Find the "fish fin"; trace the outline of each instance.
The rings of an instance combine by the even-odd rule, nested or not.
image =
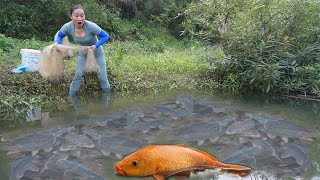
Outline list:
[[[45,171],[45,170],[49,169],[45,164],[45,167],[40,171],[38,175],[39,175]]]
[[[242,177],[246,176],[251,172],[251,168],[250,170],[243,170],[229,169],[224,169],[223,167],[223,170],[228,171],[226,172],[236,174]]]
[[[274,152],[272,155],[273,156],[279,160],[281,161],[281,160],[278,155]]]
[[[289,139],[288,141],[288,137],[281,137],[284,142],[288,143]]]
[[[291,154],[287,152],[285,152],[281,154],[281,158],[287,158],[291,156]]]
[[[7,154],[8,155],[12,154],[19,153],[19,151],[8,151]]]
[[[53,148],[54,147],[51,147],[43,150],[46,152],[51,152]]]
[[[208,153],[204,151],[197,149],[189,147],[185,145],[181,146],[184,147],[185,147],[197,152],[202,154],[206,156],[211,158],[212,160],[217,161],[219,160]]]
[[[218,141],[219,139],[219,137],[216,137],[208,140],[213,143]]]
[[[165,180],[165,177],[163,175],[159,174],[153,174],[153,177],[157,180]]]
[[[176,146],[184,147],[189,148],[190,148],[190,147],[184,144],[176,144]]]
[[[179,180],[184,180],[188,178],[185,176],[174,176]]]
[[[150,130],[148,129],[146,130],[142,130],[142,133],[146,133]]]
[[[271,139],[275,139],[276,137],[276,136],[271,134],[267,134],[267,136]]]
[[[198,141],[197,144],[199,146],[203,145],[205,141],[206,140],[200,140],[202,141]]]
[[[77,151],[71,151],[70,155],[72,155],[76,157],[80,157],[81,155],[81,151],[79,150],[75,150]]]
[[[299,139],[302,139],[310,141],[315,141],[311,138],[303,137]]]
[[[32,156],[34,156],[38,153],[37,149],[36,151],[32,151]]]
[[[121,154],[115,154],[118,159],[122,159],[123,157],[123,155]]]
[[[223,170],[224,171],[226,171],[230,173],[236,174],[242,177],[248,175],[251,171],[252,169],[249,167],[241,165],[235,164],[228,164],[220,162],[215,166],[217,166]]]
[[[107,151],[101,150],[100,150],[103,155],[109,157],[111,153]]]
[[[68,169],[64,171],[66,172],[63,173],[64,176],[68,176],[66,175],[71,171]]]
[[[301,159],[296,159],[296,161],[301,167],[303,165],[304,161]]]

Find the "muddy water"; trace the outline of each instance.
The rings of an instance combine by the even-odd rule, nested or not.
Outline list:
[[[97,98],[87,97],[77,97],[69,99],[70,106],[66,111],[40,112],[41,119],[34,122],[40,125],[36,128],[30,129],[24,128],[1,133],[5,141],[0,143],[0,171],[4,179],[11,177],[18,179],[130,179],[116,175],[112,166],[123,157],[133,151],[147,144],[183,144],[206,151],[223,162],[247,165],[254,169],[252,173],[243,179],[318,179],[320,174],[320,141],[319,137],[320,123],[320,102],[306,101],[281,97],[243,96],[236,96],[207,92],[172,92],[174,93],[143,95],[118,95],[102,96]],[[236,176],[218,171],[205,171],[190,175],[189,179],[240,179]],[[39,116],[39,112],[29,112],[29,117]]]

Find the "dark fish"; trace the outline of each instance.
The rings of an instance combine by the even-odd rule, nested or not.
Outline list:
[[[236,121],[236,117],[233,115],[225,115],[227,116],[223,116],[212,119],[213,121],[217,121],[218,122],[220,126],[225,127],[230,123]]]
[[[226,134],[230,135],[235,134],[240,134],[246,131],[247,131],[252,128],[255,127],[255,122],[253,120],[247,119],[249,120],[241,121],[237,121],[232,124],[227,128],[226,133]]]
[[[226,113],[228,110],[224,107],[221,105],[217,103],[212,102],[204,100],[200,100],[199,102],[198,100],[198,104],[209,108],[213,110],[213,112],[218,113]]]
[[[89,168],[79,163],[78,162],[61,159],[57,161],[57,163],[60,167],[65,169],[64,176],[67,176],[68,174],[72,175],[73,178],[74,176],[74,174],[79,176],[85,179],[86,180],[88,179],[93,180],[105,180],[105,178],[101,176]]]
[[[93,142],[86,136],[84,135],[80,135],[73,133],[69,132],[65,137],[65,143],[60,147],[60,151],[73,150],[77,148],[78,147],[89,148],[93,148],[95,147]]]
[[[93,138],[94,140],[98,141],[103,137],[109,137],[117,135],[118,133],[110,131],[105,130],[101,131],[103,130],[90,129],[88,129],[84,131],[84,134],[88,135],[88,136]]]
[[[151,129],[157,128],[162,129],[163,129],[168,125],[170,121],[166,119],[162,118],[158,118],[147,122],[142,122],[134,124],[132,128],[143,133],[145,133],[149,131]]]
[[[252,128],[252,129],[247,130],[241,133],[241,136],[247,137],[258,138],[261,136],[260,134],[256,129]]]
[[[257,159],[262,159],[267,158],[271,156],[273,156],[279,159],[272,145],[265,140],[256,140],[252,142],[253,146],[251,147],[246,147],[236,151],[230,155],[223,159],[223,162],[234,163],[238,163],[246,161],[250,161],[256,163],[257,161]]]
[[[213,123],[198,123],[190,124],[188,125],[175,130],[174,135],[176,136],[173,138],[184,139],[182,140],[193,141],[197,141],[197,142],[199,146],[203,144],[206,141],[204,140],[209,140],[212,142],[216,142],[219,138],[221,132],[221,128],[219,124],[215,122]]]
[[[34,156],[40,150],[45,150],[46,152],[50,152],[55,145],[56,139],[53,135],[44,133],[34,133],[36,134],[31,134],[26,136],[17,138],[9,141],[4,145],[4,150],[9,151],[8,154],[14,153],[27,151],[31,151]]]
[[[164,105],[155,105],[152,107],[156,110],[154,111],[158,111],[168,115],[172,118],[174,119],[178,119],[184,117],[192,115],[192,113],[188,111],[184,111],[179,109],[175,109],[168,107]]]
[[[138,107],[133,107],[129,108],[126,110],[127,114],[127,125],[128,127],[132,127],[134,123],[138,122],[140,117],[144,117],[144,114],[142,110]]]
[[[47,131],[43,132],[46,133],[53,135],[55,137],[59,137],[63,135],[73,129],[73,127],[69,127],[71,128],[57,128],[51,129]]]
[[[293,143],[283,143],[282,146],[284,150],[285,151],[281,154],[281,158],[284,158],[293,157],[300,166],[299,168],[296,168],[297,170],[305,168],[310,162],[309,158],[308,157],[307,153],[304,147]]]
[[[264,124],[270,121],[280,120],[284,120],[282,118],[273,116],[267,114],[257,113],[253,113],[253,119],[259,122],[260,123]]]
[[[92,129],[86,129],[88,130],[84,130],[84,134],[85,134],[97,140],[101,138],[104,134],[103,132]]]
[[[279,160],[280,160],[273,146],[268,142],[266,138],[262,138],[264,139],[260,139],[252,140],[253,147],[260,147],[261,149],[260,154],[261,154],[260,158],[264,158],[272,156]]]
[[[62,159],[66,160],[68,158],[68,154],[60,153],[54,153],[47,161],[42,169],[39,174],[41,177],[41,173],[42,174],[46,171],[50,170],[55,172],[59,171],[59,168],[57,162],[58,160]]]
[[[247,148],[243,148],[234,152],[230,155],[223,159],[222,161],[228,163],[240,163],[246,161],[253,161],[255,164],[256,160],[256,157],[254,156],[258,155],[261,150],[261,148],[259,147],[245,147]]]
[[[98,144],[98,149],[100,150],[102,154],[106,156],[110,156],[111,153],[115,154],[117,158],[121,159],[124,154],[127,154],[135,150],[139,147],[144,144],[142,141],[134,139],[119,135],[115,135],[114,133],[110,132],[103,132],[92,129],[90,129],[85,131],[85,133],[96,140],[97,140]]]
[[[283,138],[286,143],[288,141],[287,138],[292,138],[309,139],[313,137],[319,137],[319,133],[318,135],[315,130],[309,127],[308,128],[303,126],[301,126],[285,120],[280,120],[276,121],[269,121],[265,123],[264,127],[267,134],[270,138],[275,138],[273,137],[279,136]]]
[[[193,112],[194,105],[193,101],[194,103],[194,97],[190,94],[186,94],[179,96],[176,102],[177,104],[181,104],[181,107],[185,110],[189,112]]]
[[[117,158],[121,159],[123,156],[133,152],[144,144],[143,142],[139,140],[126,137],[117,135],[113,135],[115,136],[103,136],[99,139],[98,144],[99,142],[99,148],[102,153],[106,156],[109,156],[111,152],[115,154]]]
[[[16,161],[13,165],[11,171],[11,178],[9,179],[15,179],[13,180],[20,179],[24,176],[24,173],[29,170],[34,172],[38,172],[39,170],[39,169],[36,165],[37,160],[38,162],[39,157],[37,156],[26,156]]]
[[[119,113],[114,113],[116,114],[104,115],[98,115],[91,117],[90,116],[90,120],[94,125],[101,126],[107,126],[108,122],[116,121],[117,120],[123,118],[123,114]]]

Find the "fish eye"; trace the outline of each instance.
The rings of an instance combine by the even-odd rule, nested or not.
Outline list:
[[[137,166],[138,165],[138,161],[136,160],[135,159],[132,163],[133,166]]]

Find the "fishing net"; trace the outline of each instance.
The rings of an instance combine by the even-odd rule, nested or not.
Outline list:
[[[62,53],[63,59],[69,59],[73,57],[74,57],[75,53],[76,52],[72,49],[68,49],[66,52],[65,51],[63,55]],[[62,40],[62,45],[68,46],[72,46],[72,45],[69,40],[68,37],[69,36],[65,36]],[[54,39],[55,41],[58,35],[58,32],[57,32],[54,37]]]
[[[64,71],[64,60],[70,58],[74,56],[76,52],[83,51],[88,51],[87,58],[87,60],[85,70],[85,74],[97,74],[99,71],[99,66],[97,65],[93,50],[89,48],[88,50],[86,46],[73,46],[69,41],[67,36],[66,35],[63,39],[62,45],[50,45],[44,48],[41,53],[39,63],[39,72],[42,77],[49,81],[54,82],[58,82],[62,80],[63,79]],[[57,32],[54,38],[55,39],[56,39],[58,33]]]
[[[85,68],[85,74],[89,75],[92,74],[97,74],[100,70],[99,66],[97,65],[93,50],[92,49],[88,49],[87,58],[87,60]]]
[[[49,81],[54,82],[59,82],[63,79],[64,71],[64,60],[65,60],[67,56],[65,56],[69,50],[74,52],[79,51],[88,51],[87,56],[87,60],[85,68],[85,74],[88,75],[96,74],[98,73],[100,69],[96,62],[95,55],[94,57],[94,52],[92,49],[88,49],[84,46],[71,46],[59,45],[53,46],[55,45],[49,45],[42,50],[39,62],[39,72],[42,77]]]
[[[39,65],[39,72],[42,77],[49,81],[54,82],[58,82],[62,80],[64,72],[64,61],[63,56],[67,51],[69,49],[62,46],[56,45],[58,46],[50,45],[43,49],[40,56]]]

